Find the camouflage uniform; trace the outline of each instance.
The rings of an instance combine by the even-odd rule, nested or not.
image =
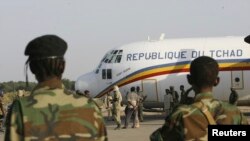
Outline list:
[[[109,94],[108,93],[105,97],[104,101],[106,109],[107,109],[108,116],[108,120],[111,120],[112,119],[111,114],[112,116],[112,103],[111,103],[113,99],[111,95]]]
[[[12,107],[11,113],[9,118],[11,119],[10,124],[6,130],[5,141],[12,141],[23,140],[27,141],[32,140],[32,141],[41,140],[51,140],[56,141],[67,140],[90,141],[107,141],[107,133],[101,113],[95,103],[91,100],[85,97],[77,95],[72,94],[67,92],[61,82],[57,80],[49,80],[49,82],[45,82],[39,83],[37,87],[33,90],[30,96],[20,98],[14,101]]]
[[[122,96],[119,90],[115,90],[114,92],[113,105],[113,116],[115,117],[113,117],[117,125],[117,128],[115,129],[119,129],[121,126],[121,113],[120,115],[121,110],[122,106],[121,108]]]
[[[143,103],[147,96],[141,91],[136,93],[138,94],[139,97],[138,108],[138,117],[140,122],[142,122],[144,120],[143,115]]]
[[[207,140],[208,122],[206,118],[201,111],[193,104],[191,105],[184,105],[177,107],[173,113],[167,118],[164,125],[153,133],[150,137],[151,141],[160,140],[168,141],[191,140]],[[247,120],[235,105],[234,105],[213,99],[212,93],[199,93],[195,98],[195,103],[202,101],[208,108],[213,117],[217,124],[235,125],[238,124],[248,124]]]

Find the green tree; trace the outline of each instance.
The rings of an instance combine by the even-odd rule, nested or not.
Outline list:
[[[20,81],[17,82],[11,81],[7,82],[4,82],[0,83],[0,89],[1,89],[5,92],[14,92],[18,90],[24,90],[29,91],[33,89],[35,87],[36,83],[34,82],[29,82],[29,84],[27,88],[26,86],[26,82]]]
[[[14,82],[15,81],[11,81],[7,82],[1,82],[0,85],[0,89],[4,91],[5,92],[16,92],[18,90],[23,90],[30,91],[38,84],[35,82],[29,82],[27,87],[26,85],[26,82],[22,81]],[[62,79],[62,81],[66,89],[73,90],[74,90],[74,87],[75,81],[71,81],[68,79]]]

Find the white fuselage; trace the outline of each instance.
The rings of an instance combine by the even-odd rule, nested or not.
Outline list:
[[[152,41],[138,42],[115,48],[108,52],[100,63],[96,70],[87,74],[80,76],[75,85],[76,89],[83,91],[87,89],[89,90],[93,97],[101,97],[111,91],[114,85],[118,85],[123,96],[125,96],[132,86],[140,86],[141,90],[147,95],[146,103],[148,103],[149,107],[161,107],[162,105],[165,89],[169,89],[170,86],[174,86],[175,90],[180,94],[180,85],[184,85],[186,91],[191,86],[187,83],[186,76],[189,72],[189,67],[190,61],[199,56],[203,56],[203,55],[212,57],[218,61],[220,67],[220,71],[219,75],[220,79],[220,84],[214,88],[214,96],[219,99],[224,100],[228,100],[231,86],[235,88],[239,94],[240,99],[250,100],[250,45],[244,42],[244,37],[221,37],[219,38],[198,38],[176,39],[169,39],[157,41]],[[153,103],[154,106],[149,106]]]

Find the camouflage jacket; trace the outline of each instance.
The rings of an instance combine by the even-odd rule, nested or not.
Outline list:
[[[6,130],[5,137],[5,141],[17,141],[21,140],[30,141],[30,140],[35,141],[42,140],[57,141],[61,140],[66,141],[66,140],[75,141],[107,141],[107,133],[103,118],[101,113],[95,103],[91,100],[85,97],[68,93],[63,87],[62,83],[56,81],[52,83],[54,84],[48,83],[40,84],[32,91],[30,96],[25,97],[18,99],[14,101],[11,108],[10,119],[10,125],[7,125]]]
[[[120,92],[121,91],[114,91],[113,104],[113,108],[116,109],[121,109],[122,96]]]
[[[172,141],[195,140],[207,140],[208,122],[206,118],[202,112],[193,104],[191,105],[182,105],[177,107],[170,116],[167,117],[164,125],[153,133],[150,137],[151,141],[161,140],[168,141]],[[203,102],[207,107],[217,124],[235,125],[238,124],[248,124],[247,118],[243,115],[237,107],[228,103],[213,99],[212,93],[199,93],[195,98],[195,102]]]

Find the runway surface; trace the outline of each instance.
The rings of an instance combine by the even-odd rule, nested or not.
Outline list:
[[[129,128],[125,129],[115,130],[114,129],[116,126],[114,121],[110,121],[106,120],[106,126],[107,127],[108,137],[109,141],[149,141],[149,137],[151,133],[161,126],[164,122],[165,115],[161,114],[163,113],[155,112],[145,112],[144,120],[145,121],[140,123],[140,127],[138,128],[131,128],[132,124],[133,123],[130,123]],[[241,111],[242,111],[245,113],[247,113],[249,123],[250,125],[250,107],[244,106],[245,107],[240,107]],[[4,136],[4,132],[0,132],[0,141],[3,141]],[[124,123],[124,115],[122,115],[122,127]],[[106,119],[106,113],[104,110],[103,114],[105,118]]]
[[[114,129],[116,126],[114,121],[107,121],[106,124],[107,125],[108,137],[109,141],[149,141],[149,137],[152,132],[158,128],[161,127],[164,122],[164,118],[165,116],[160,113],[144,113],[146,114],[144,117],[144,121],[140,123],[140,127],[138,128],[131,128],[132,124],[132,121],[130,124],[128,128],[126,129],[114,130]],[[122,117],[122,127],[124,123],[124,117]]]
[[[140,123],[140,128],[131,128],[132,123],[130,123],[130,127],[126,129],[114,130],[114,129],[116,126],[114,121],[107,121],[106,123],[108,134],[109,141],[149,141],[149,137],[152,133],[154,131],[163,125],[165,117],[166,116],[161,113],[153,112],[145,112],[144,120],[145,121]],[[246,113],[247,117],[248,115],[248,121],[250,125],[250,107],[244,106],[241,107],[239,107],[242,112]],[[122,121],[124,121],[124,117],[122,117]],[[106,115],[104,112],[104,116]]]

